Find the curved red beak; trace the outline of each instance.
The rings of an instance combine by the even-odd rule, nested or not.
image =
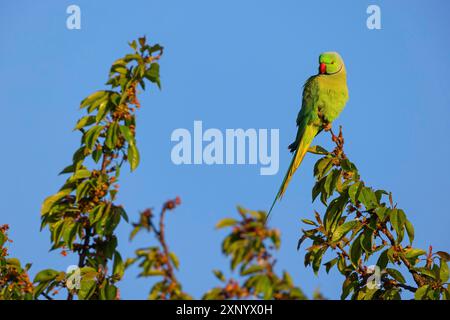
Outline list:
[[[324,63],[320,63],[319,69],[319,73],[321,74],[325,74],[326,72],[326,64]]]

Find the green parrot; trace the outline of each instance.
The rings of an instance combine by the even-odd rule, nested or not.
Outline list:
[[[348,99],[348,91],[346,81],[346,70],[342,57],[336,52],[324,52],[319,57],[319,74],[310,77],[305,83],[303,91],[302,106],[297,118],[297,122],[298,130],[295,141],[289,145],[289,149],[294,155],[280,188],[270,209],[268,215],[269,216],[277,200],[282,198],[293,175],[301,163],[311,144],[315,136],[323,130],[327,131],[331,129],[331,124],[339,115],[344,108]]]

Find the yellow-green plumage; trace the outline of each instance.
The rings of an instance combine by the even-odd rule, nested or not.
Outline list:
[[[319,60],[319,74],[311,77],[307,80],[304,86],[302,102],[302,106],[297,118],[297,122],[298,130],[295,141],[289,147],[290,151],[295,153],[277,195],[269,211],[270,214],[276,201],[282,198],[293,175],[300,165],[310,146],[315,136],[336,119],[344,108],[348,98],[348,91],[346,81],[346,71],[344,63],[339,54],[335,52],[325,52],[320,55]]]

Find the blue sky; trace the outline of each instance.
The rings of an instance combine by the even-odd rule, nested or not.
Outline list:
[[[0,187],[0,223],[10,223],[13,241],[11,252],[25,262],[33,262],[32,274],[43,268],[65,269],[77,259],[50,252],[49,230],[39,232],[40,208],[43,199],[57,190],[65,179],[56,174],[70,162],[72,154],[79,143],[79,133],[70,130],[83,113],[78,109],[79,102],[90,93],[103,87],[111,62],[129,51],[126,42],[145,34],[151,42],[160,42],[166,49],[161,65],[163,91],[151,89],[141,95],[137,134],[141,153],[141,165],[135,173],[122,172],[119,202],[123,204],[132,220],[146,207],[158,208],[165,200],[180,195],[184,204],[167,217],[168,241],[181,260],[180,278],[186,290],[197,297],[217,283],[211,269],[228,270],[228,263],[219,250],[225,231],[214,231],[214,224],[221,218],[235,215],[237,204],[253,209],[268,209],[290,160],[287,147],[296,134],[295,120],[300,106],[301,86],[308,77],[317,72],[317,58],[320,52],[331,50],[340,52],[347,64],[350,101],[335,125],[344,125],[347,154],[357,165],[367,184],[392,191],[396,200],[416,227],[416,246],[426,248],[432,243],[436,250],[448,250],[450,214],[447,203],[450,187],[448,131],[450,127],[450,94],[448,79],[450,73],[448,1],[320,1],[77,1],[16,1],[0,3],[0,82],[2,154],[0,161],[2,180]],[[175,166],[170,159],[172,130],[179,128],[192,129],[194,120],[202,120],[204,128],[280,128],[280,170],[276,176],[260,176],[258,166]],[[309,154],[273,214],[271,225],[282,230],[282,244],[277,265],[289,271],[309,296],[317,287],[329,298],[338,298],[343,278],[336,273],[315,275],[303,266],[304,252],[295,249],[301,226],[300,219],[310,217],[316,205],[311,204],[312,168],[316,158]],[[120,284],[122,298],[145,299],[152,280],[136,279],[137,269],[131,269]],[[151,238],[141,234],[131,245],[127,239],[132,226],[123,224],[119,227],[120,247],[126,258],[138,247],[147,245]],[[382,30],[366,29],[366,8],[371,3],[381,7]],[[81,30],[67,30],[66,9],[72,3],[81,7]],[[331,146],[327,136],[317,138],[317,144]]]

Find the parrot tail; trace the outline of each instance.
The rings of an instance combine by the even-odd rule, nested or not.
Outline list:
[[[267,221],[277,200],[281,200],[293,175],[303,160],[314,138],[318,131],[317,127],[313,125],[308,125],[304,130],[299,142],[297,148],[291,161],[290,165],[279,190],[273,202],[267,215],[266,220]]]

